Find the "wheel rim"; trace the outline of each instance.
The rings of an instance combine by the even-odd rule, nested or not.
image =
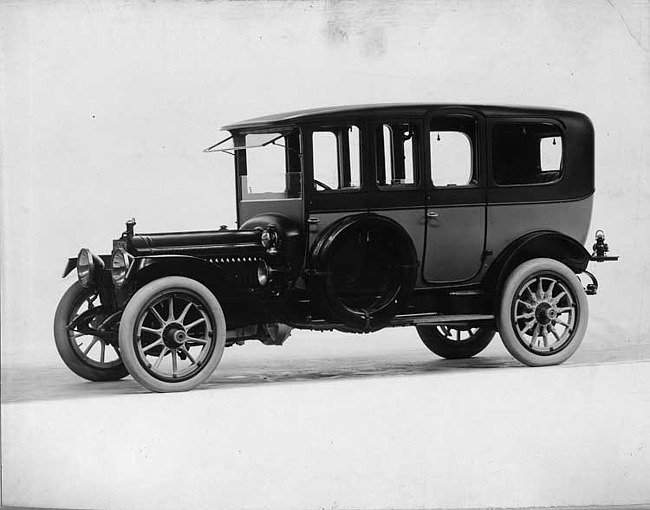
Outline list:
[[[204,301],[196,294],[186,291],[174,291],[155,298],[143,310],[136,321],[134,339],[135,352],[143,368],[157,379],[168,382],[180,382],[196,376],[205,366],[215,348],[215,322]]]
[[[460,328],[442,325],[437,327],[437,332],[450,342],[455,343],[461,343],[468,342],[474,339],[476,335],[480,330],[480,328]]]
[[[78,357],[82,360],[84,364],[97,368],[104,369],[109,369],[121,365],[122,361],[119,354],[119,351],[115,345],[109,343],[100,337],[89,334],[70,328],[67,332],[70,344]],[[79,296],[74,305],[69,319],[69,323],[73,323],[82,313],[96,308],[96,302],[99,297],[98,292],[86,292]],[[102,319],[102,315],[98,315],[97,319],[93,319],[90,323],[91,326],[98,327]]]
[[[512,308],[512,321],[517,338],[524,347],[535,354],[546,355],[554,354],[569,345],[576,332],[579,316],[579,310],[576,297],[568,284],[560,276],[553,274],[541,274],[532,277],[522,284],[516,292]]]

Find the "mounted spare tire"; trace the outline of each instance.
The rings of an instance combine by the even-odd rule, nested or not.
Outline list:
[[[406,302],[414,287],[417,271],[417,257],[411,238],[399,224],[392,219],[374,214],[362,214],[344,218],[327,227],[314,243],[311,253],[311,261],[314,272],[313,288],[323,305],[330,320],[344,324],[339,329],[346,331],[367,332],[378,330],[385,326]]]

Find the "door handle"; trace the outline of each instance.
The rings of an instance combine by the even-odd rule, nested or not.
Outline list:
[[[440,215],[436,212],[434,211],[430,211],[428,212],[427,213],[427,218],[432,219],[437,219],[439,216]]]
[[[308,223],[311,224],[317,224],[321,222],[321,219],[317,217],[309,217],[307,220]]]

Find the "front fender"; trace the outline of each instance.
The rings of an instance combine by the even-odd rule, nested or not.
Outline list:
[[[127,282],[132,294],[151,281],[168,276],[184,276],[195,280],[206,286],[218,299],[224,311],[228,329],[259,323],[274,322],[278,320],[277,314],[272,307],[260,298],[248,288],[231,276],[224,268],[219,265],[194,256],[176,255],[156,255],[150,256],[138,257],[134,260],[127,275]]]
[[[74,270],[77,266],[78,257],[69,258],[63,271],[62,278],[64,278]],[[111,260],[111,255],[98,255],[104,263],[106,268],[110,268]]]

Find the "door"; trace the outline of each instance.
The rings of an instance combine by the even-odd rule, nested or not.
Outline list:
[[[427,183],[426,204],[425,251],[423,267],[423,279],[428,283],[455,283],[469,280],[479,272],[482,264],[485,246],[486,206],[486,193],[481,144],[483,124],[480,118],[471,112],[456,111],[429,116],[425,122],[425,150],[426,164],[425,179]]]
[[[398,117],[375,118],[362,122],[334,126],[313,131],[308,139],[313,156],[310,179],[313,183],[310,187],[308,205],[309,246],[313,246],[314,242],[328,226],[346,216],[364,213],[372,213],[392,219],[403,227],[412,240],[418,261],[423,260],[425,222],[424,187],[421,170],[424,159],[422,155],[423,122],[421,117]]]
[[[306,163],[307,223],[308,238],[307,249],[310,250],[317,238],[333,223],[345,217],[364,211],[366,194],[362,191],[362,169],[364,165],[363,151],[366,144],[363,122],[350,122],[304,130],[305,153],[313,155]]]

